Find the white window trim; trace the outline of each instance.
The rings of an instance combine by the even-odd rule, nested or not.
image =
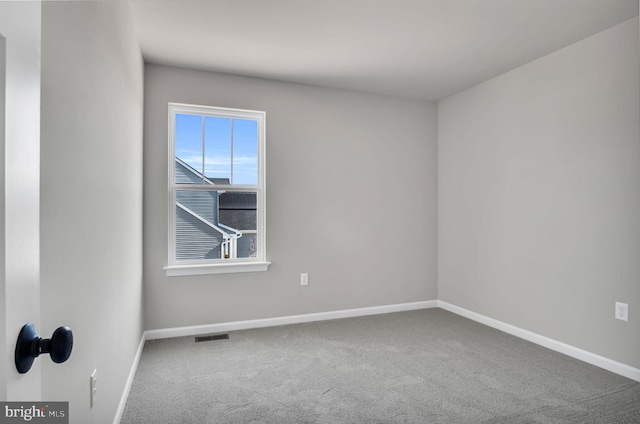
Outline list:
[[[259,262],[255,261],[242,263],[233,261],[229,263],[221,264],[202,264],[178,265],[168,266],[164,268],[167,276],[179,276],[202,275],[214,274],[233,273],[256,272],[267,271],[269,266],[272,263],[265,261]]]
[[[271,263],[266,260],[266,184],[265,159],[266,113],[262,111],[214,107],[176,103],[169,103],[168,124],[168,200],[168,264],[164,269],[167,276],[179,276],[266,271]],[[228,190],[239,191],[249,191],[257,193],[257,227],[258,257],[251,258],[199,260],[179,261],[175,259],[175,235],[176,215],[175,211],[176,195],[175,172],[175,114],[198,114],[241,119],[255,119],[258,123],[258,186],[234,186]],[[186,188],[200,188],[187,185],[180,184]]]

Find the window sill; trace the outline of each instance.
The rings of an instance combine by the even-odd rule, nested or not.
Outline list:
[[[267,271],[271,263],[265,261],[263,262],[240,262],[224,264],[207,264],[173,265],[165,267],[166,276],[170,277],[177,276],[202,275],[213,274],[233,273],[256,272]]]

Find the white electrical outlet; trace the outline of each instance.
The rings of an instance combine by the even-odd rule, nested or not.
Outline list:
[[[619,302],[615,302],[615,318],[619,320],[626,321],[628,321],[628,304]]]
[[[300,276],[300,285],[304,286],[308,285],[308,273],[301,273]]]
[[[92,373],[90,377],[90,407],[93,407],[95,401],[97,390],[97,369],[95,369]]]

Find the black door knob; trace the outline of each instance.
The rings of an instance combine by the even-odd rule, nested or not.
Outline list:
[[[52,360],[56,363],[60,363],[64,362],[70,357],[73,345],[73,334],[70,328],[66,327],[60,327],[56,329],[50,339],[43,339],[38,336],[32,323],[28,323],[23,326],[20,332],[16,346],[15,353],[15,361],[16,367],[19,373],[25,373],[29,371],[36,357],[44,353],[49,353]]]

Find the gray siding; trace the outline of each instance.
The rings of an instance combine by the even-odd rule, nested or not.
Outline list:
[[[218,225],[218,204],[217,206],[218,197],[217,192],[178,190],[176,192],[176,201],[180,203],[214,225]]]
[[[217,231],[204,223],[192,215],[180,208],[176,206],[176,260],[204,259],[220,259],[220,247],[222,240],[222,235]]]
[[[217,192],[194,191],[182,190],[176,190],[176,201],[182,204],[189,209],[208,221],[212,224],[218,225],[218,196]],[[202,183],[202,177],[193,169],[180,163],[176,159],[175,164],[175,176],[177,184],[195,184]]]
[[[204,222],[176,205],[176,260],[220,259],[220,246],[222,242],[222,234]],[[176,190],[176,201],[213,225],[218,225],[218,193],[214,191]],[[176,184],[197,184],[202,183],[202,177],[194,170],[176,161],[175,172]]]
[[[202,176],[197,173],[198,172],[188,168],[176,161],[175,162],[175,180],[177,184],[197,184],[202,183]]]

